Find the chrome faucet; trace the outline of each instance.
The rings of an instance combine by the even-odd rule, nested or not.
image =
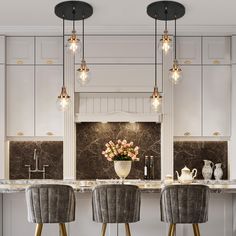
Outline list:
[[[31,173],[42,173],[43,175],[43,179],[45,179],[46,175],[46,167],[49,167],[49,165],[43,165],[43,169],[39,169],[39,156],[37,154],[37,149],[34,149],[34,154],[33,158],[35,161],[35,169],[31,169],[31,165],[25,165],[25,167],[28,167],[28,174],[29,174],[28,178],[31,179]]]

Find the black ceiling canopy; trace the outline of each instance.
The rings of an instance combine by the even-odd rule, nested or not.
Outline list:
[[[185,15],[185,7],[181,4],[177,2],[171,1],[156,1],[158,2],[154,2],[147,6],[147,14],[151,17],[155,19],[166,21],[166,20],[168,21],[180,18]]]
[[[79,1],[66,1],[60,3],[55,6],[55,14],[60,18],[67,20],[80,20],[85,19],[89,17],[93,14],[93,9],[91,5],[85,2]]]

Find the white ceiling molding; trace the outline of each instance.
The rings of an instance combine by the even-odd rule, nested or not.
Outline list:
[[[178,25],[178,35],[191,35],[189,36],[196,35],[231,35],[236,34],[236,25],[223,25],[219,26],[215,25]],[[61,26],[0,26],[0,34],[9,36],[20,35],[61,35]],[[103,26],[95,27],[87,26],[85,34],[153,34],[153,25],[148,26]],[[172,25],[168,27],[171,34],[174,29]],[[66,27],[66,33],[70,33],[71,29],[70,27]],[[158,34],[162,34],[162,27],[159,26]]]

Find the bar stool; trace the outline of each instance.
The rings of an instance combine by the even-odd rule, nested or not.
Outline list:
[[[174,236],[176,229],[176,224],[193,224],[193,231],[195,236],[200,236],[200,232],[198,224],[200,223],[204,223],[208,221],[208,212],[209,192],[209,187],[204,185],[171,185],[164,187],[161,193],[160,208],[161,206],[161,221],[165,222],[170,223],[169,232],[169,236]]]
[[[75,196],[74,191],[72,187],[67,185],[43,184],[41,185],[32,185],[26,189],[26,198],[28,213],[28,221],[32,223],[36,223],[35,236],[41,236],[42,229],[44,223],[58,223],[61,231],[62,236],[67,236],[66,228],[65,223],[75,221]]]
[[[93,221],[103,224],[102,229],[101,235],[105,236],[106,228],[108,223],[125,223],[126,236],[131,236],[130,228],[128,223],[133,223],[140,220],[140,191],[138,187],[133,185],[123,185],[114,184],[110,185],[100,185],[95,188],[92,193],[92,203],[93,217]]]

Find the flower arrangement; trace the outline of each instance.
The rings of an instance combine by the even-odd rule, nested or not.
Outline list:
[[[106,157],[108,161],[117,161],[121,160],[123,161],[128,160],[135,161],[139,161],[139,158],[137,157],[139,149],[138,145],[137,147],[136,145],[135,148],[133,142],[129,142],[129,144],[126,140],[120,141],[122,140],[118,140],[116,144],[111,141],[105,144],[106,148],[106,150],[101,153]]]

